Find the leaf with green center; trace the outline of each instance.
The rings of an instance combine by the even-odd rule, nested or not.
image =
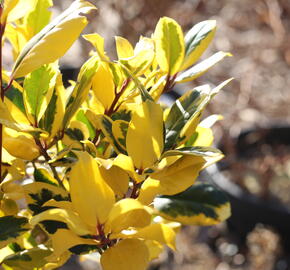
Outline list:
[[[196,146],[194,147],[189,146],[187,147],[178,148],[174,150],[170,150],[166,152],[162,155],[161,159],[166,158],[164,157],[183,155],[181,156],[188,155],[205,157],[212,157],[223,156],[222,152],[216,148]]]
[[[154,199],[154,206],[159,212],[159,214],[167,219],[179,222],[186,225],[201,225],[208,226],[217,224],[227,219],[230,215],[230,205],[227,196],[221,191],[212,185],[206,184],[196,184],[185,191],[179,194],[172,196],[164,196]]]
[[[5,246],[9,243],[15,241],[15,239],[28,230],[29,230],[29,227],[27,218],[23,217],[13,216],[2,216],[4,217],[0,217],[0,248],[6,247]]]
[[[159,20],[154,33],[154,38],[156,42],[156,58],[161,70],[171,75],[176,74],[179,70],[181,66],[184,59],[185,48],[184,43],[184,39],[182,30],[180,26],[177,22],[172,19],[167,17],[164,17]]]
[[[42,247],[35,247],[35,248],[24,250],[8,256],[3,260],[3,264],[8,266],[12,268],[14,270],[29,270],[43,267],[47,262],[45,258],[46,257],[52,254],[52,250]]]
[[[77,84],[75,85],[66,105],[66,110],[64,116],[63,123],[63,127],[66,127],[71,119],[88,96],[89,90],[92,84],[92,81],[96,71],[99,65],[99,59],[97,55],[93,55],[82,67],[78,76]]]
[[[198,60],[203,53],[207,48],[212,40],[215,34],[216,28],[216,21],[212,20],[208,20],[199,23],[193,26],[189,32],[185,35],[185,55],[183,63],[181,68],[182,70],[186,69]]]
[[[178,142],[179,136],[182,129],[186,124],[192,118],[199,113],[198,109],[200,105],[207,97],[209,92],[209,88],[207,85],[202,87],[192,90],[186,93],[173,104],[166,119],[165,124],[166,133],[165,138],[165,150],[168,150],[175,146]]]

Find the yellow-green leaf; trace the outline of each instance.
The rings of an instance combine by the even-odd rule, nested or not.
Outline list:
[[[46,110],[51,99],[56,82],[57,77],[59,73],[58,64],[51,64],[49,65],[45,65],[29,74],[24,81],[24,93],[23,97],[27,115],[32,123],[36,126],[42,117]]]
[[[69,49],[73,42],[77,39],[81,32],[87,24],[87,20],[84,14],[88,14],[93,10],[95,10],[95,6],[88,2],[81,0],[77,0],[65,11],[51,22],[50,24],[45,27],[26,44],[16,61],[12,70],[11,77],[16,78],[21,77],[29,73],[43,65],[53,62],[62,56]]]
[[[105,181],[102,176],[97,161],[92,158],[88,153],[84,152],[76,152],[78,158],[78,162],[74,165],[70,174],[70,189],[72,202],[76,210],[84,221],[92,227],[96,228],[97,224],[103,224],[107,219],[110,211],[113,206],[115,201],[115,197],[113,191]]]
[[[144,205],[134,199],[128,198],[119,201],[115,204],[110,213],[107,221],[105,227],[106,232],[109,233],[109,232],[116,233],[121,232],[121,231],[130,227],[142,228],[150,224],[151,219],[151,215]]]
[[[177,22],[172,19],[167,17],[164,17],[159,20],[154,33],[154,38],[156,42],[156,55],[157,61],[162,71],[172,75],[176,74],[179,70],[181,66],[184,59],[185,47],[184,43],[184,39],[182,30],[180,26]]]
[[[145,270],[149,261],[149,252],[147,247],[142,240],[135,239],[124,239],[114,246],[108,249],[102,254],[101,259],[101,264],[104,270]]]
[[[51,16],[51,12],[47,9],[54,5],[53,4],[52,0],[37,0],[33,10],[27,14],[27,15],[24,19],[24,23],[26,27],[27,35],[31,38],[43,29],[50,21]]]
[[[212,40],[215,34],[216,28],[216,21],[214,20],[208,20],[199,23],[193,26],[185,36],[185,54],[184,61],[182,65],[182,70],[186,69],[197,61],[203,53],[207,48]]]
[[[144,169],[149,167],[153,165],[159,158],[163,150],[164,143],[163,128],[163,112],[161,106],[150,100],[146,100],[146,101],[139,105],[136,110],[132,114],[132,118],[129,124],[126,141],[126,145],[127,151],[129,155],[132,159],[136,168],[140,169]]]

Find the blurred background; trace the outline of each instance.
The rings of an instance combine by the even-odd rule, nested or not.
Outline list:
[[[114,36],[123,36],[135,44],[140,35],[150,36],[159,18],[165,15],[174,18],[183,28],[185,32],[201,20],[216,19],[218,26],[216,36],[212,44],[202,58],[206,57],[220,50],[231,52],[233,57],[228,58],[192,83],[175,90],[180,93],[197,85],[208,83],[215,85],[231,77],[235,78],[211,103],[206,113],[222,114],[225,118],[217,124],[214,129],[217,144],[221,145],[227,156],[222,168],[226,170],[222,173],[240,189],[237,196],[243,194],[243,200],[254,197],[254,201],[260,210],[255,214],[250,211],[256,207],[250,204],[242,205],[242,213],[239,212],[238,200],[229,190],[229,195],[233,201],[234,218],[228,223],[224,223],[214,227],[184,227],[178,237],[178,252],[165,251],[158,260],[154,261],[150,269],[170,270],[228,270],[233,269],[246,270],[270,270],[274,269],[285,270],[290,269],[288,241],[290,226],[289,218],[290,182],[290,135],[288,126],[290,118],[290,0],[130,0],[96,0],[95,2],[99,9],[97,15],[92,18],[86,32],[97,32],[105,38],[108,55],[115,59]],[[63,68],[79,68],[92,48],[85,41],[80,39],[61,61]],[[97,269],[95,264],[89,261],[81,263],[68,264],[60,269]],[[73,0],[55,0],[55,14],[66,8]],[[273,209],[269,212],[263,212],[264,217],[256,220],[248,220],[248,215],[257,216],[269,206]],[[244,136],[240,145],[241,135],[248,129],[253,130]],[[272,134],[272,127],[281,127]],[[250,149],[244,156],[243,150]]]

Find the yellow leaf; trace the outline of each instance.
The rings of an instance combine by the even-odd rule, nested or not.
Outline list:
[[[53,199],[52,199],[48,201],[43,204],[43,206],[47,206],[51,207],[60,208],[68,210],[74,211],[74,209],[72,203],[68,201],[57,201]]]
[[[197,137],[193,144],[193,146],[206,146],[204,147],[210,146],[212,145],[214,138],[213,133],[211,129],[212,128],[207,128],[200,126],[199,125],[196,129]]]
[[[1,24],[2,24],[6,21],[7,21],[8,14],[10,13],[12,9],[16,6],[19,1],[20,0],[6,0],[5,2],[4,0],[4,5],[3,12],[1,16]],[[2,5],[2,2],[1,3]]]
[[[99,35],[100,34],[94,33],[93,34],[89,34],[83,35],[83,38],[90,42],[95,48],[97,53],[99,57],[102,61],[109,61],[109,59],[106,55],[104,48],[104,38]]]
[[[24,26],[20,25],[7,24],[5,30],[4,36],[8,39],[11,44],[13,48],[13,57],[14,61],[16,60],[19,54],[27,42],[28,38],[27,39],[27,34],[25,30]]]
[[[175,245],[175,241],[176,235],[173,229],[168,226],[169,225],[163,224],[152,224],[144,228],[140,229],[134,234],[133,233],[132,237],[140,238],[146,240],[153,240],[158,242],[162,244],[166,244],[169,247],[174,250],[176,249]]]
[[[113,164],[118,167],[122,169],[127,172],[130,177],[136,182],[139,183],[143,181],[144,180],[141,176],[136,173],[133,162],[132,158],[123,154],[119,154],[114,160]]]
[[[19,158],[30,161],[36,158],[40,155],[39,149],[31,135],[5,128],[3,132],[3,147],[13,156],[17,158]]]
[[[15,121],[15,120],[11,114],[5,103],[0,99],[0,123],[7,127],[15,130],[21,132],[21,131],[26,132],[42,132],[42,130],[35,128],[24,123],[20,123]]]
[[[52,243],[53,253],[48,259],[49,261],[50,257],[59,257],[69,249],[75,246],[80,245],[98,245],[98,241],[92,239],[88,239],[82,238],[77,235],[71,231],[70,230],[62,229],[58,229],[56,233],[52,235],[51,236]]]
[[[126,141],[127,152],[132,159],[134,163],[135,167],[142,170],[151,166],[157,161],[162,153],[164,145],[163,130],[163,112],[161,106],[150,100],[147,100],[141,104],[137,108],[137,110],[132,113],[132,118],[128,129]]]
[[[144,182],[141,187],[139,196],[138,200],[144,204],[149,204],[152,202],[156,195],[173,195],[183,191],[192,185],[195,181],[200,172],[204,167],[207,162],[204,158],[195,156],[183,156],[174,163],[166,168],[165,168],[159,172],[154,173],[148,178]]]
[[[134,199],[128,198],[127,199],[123,199],[116,203],[110,212],[109,217],[105,225],[105,230],[108,234],[110,232],[115,233],[119,232],[130,227],[142,228],[150,224],[151,219],[151,215],[148,211],[144,205]]]
[[[160,194],[161,190],[160,185],[160,181],[153,179],[149,177],[149,178],[146,179],[142,185],[137,200],[141,202],[142,204],[147,205],[151,204],[153,200],[157,194]]]
[[[149,240],[145,240],[144,242],[147,247],[149,251],[149,259],[150,261],[159,257],[159,255],[163,252],[164,248],[164,246],[158,242],[156,241]]]
[[[2,199],[1,201],[1,205],[0,207],[2,211],[3,211],[5,215],[16,215],[18,212],[19,211],[17,203],[14,200],[10,199]]]
[[[159,20],[154,33],[154,38],[156,42],[156,58],[161,70],[171,75],[176,74],[179,70],[181,66],[184,59],[185,50],[184,39],[182,30],[180,26],[177,22],[172,19],[167,17],[164,17]]]
[[[73,42],[77,39],[81,32],[87,24],[87,20],[84,14],[88,14],[93,10],[95,10],[95,6],[86,1],[81,0],[77,0],[65,11],[44,28],[27,43],[18,57],[14,65],[11,76],[13,78],[18,78],[24,76],[34,70],[45,64],[52,63],[63,55],[69,49]]]
[[[68,228],[78,235],[86,235],[91,234],[96,232],[91,230],[90,230],[84,221],[81,220],[79,216],[74,212],[70,210],[66,209],[60,209],[56,208],[54,209],[50,209],[40,213],[40,214],[33,216],[29,223],[33,226],[34,226],[39,223],[46,220],[51,220],[63,222],[67,224]]]
[[[101,259],[101,264],[104,270],[145,270],[149,261],[149,252],[147,247],[142,240],[134,239],[126,239],[121,241],[114,246],[108,249],[102,254]]]
[[[134,50],[130,42],[126,39],[122,37],[118,36],[115,37],[115,38],[117,54],[118,55],[118,59],[127,58],[132,57],[134,54]]]
[[[115,97],[115,87],[113,79],[113,76],[109,66],[107,62],[101,62],[93,78],[92,83],[92,89],[95,96],[101,103],[107,111],[109,109]]]
[[[105,181],[102,176],[97,161],[92,158],[88,153],[84,152],[76,152],[79,160],[72,168],[70,175],[70,189],[72,202],[75,209],[83,220],[92,227],[96,228],[97,224],[103,224],[107,219],[109,213],[113,206],[115,201],[115,197],[113,191]]]
[[[100,167],[100,171],[103,177],[103,178],[106,182],[111,188],[114,192],[114,193],[120,197],[124,197],[124,196],[128,190],[129,184],[129,177],[127,173],[122,169],[116,166],[111,166],[111,167],[107,169],[104,167]]]
[[[38,0],[17,0],[19,1],[12,0],[5,1],[3,3],[8,2],[6,9],[9,6],[8,10],[11,7],[11,3],[13,3],[13,7],[10,12],[9,10],[7,21],[9,22],[12,22],[24,17],[26,14],[33,10],[37,1]],[[16,6],[15,4],[16,2]],[[3,17],[5,17],[4,15]],[[5,11],[5,8],[4,9]]]
[[[9,99],[5,97],[4,102],[6,104],[7,108],[11,114],[12,118],[15,119],[20,123],[22,123],[26,125],[30,125],[30,123],[27,118],[25,114]]]

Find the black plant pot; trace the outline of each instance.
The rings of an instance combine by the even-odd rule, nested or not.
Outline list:
[[[287,208],[277,200],[274,199],[264,200],[247,192],[225,176],[217,165],[213,165],[204,172],[204,176],[226,192],[230,199],[232,210],[232,215],[228,220],[228,224],[230,231],[234,233],[243,244],[245,242],[247,234],[254,228],[256,224],[260,223],[271,227],[278,232],[281,236],[282,243],[287,251],[290,252],[290,209]],[[236,148],[238,157],[242,159],[248,157],[251,152],[251,156],[255,152],[255,149],[258,149],[261,144],[266,143],[272,145],[280,145],[290,146],[290,127],[274,127],[274,128],[255,130],[251,130],[243,133],[237,138],[235,146]],[[221,165],[226,167],[226,164]],[[257,139],[252,139],[256,137]]]

